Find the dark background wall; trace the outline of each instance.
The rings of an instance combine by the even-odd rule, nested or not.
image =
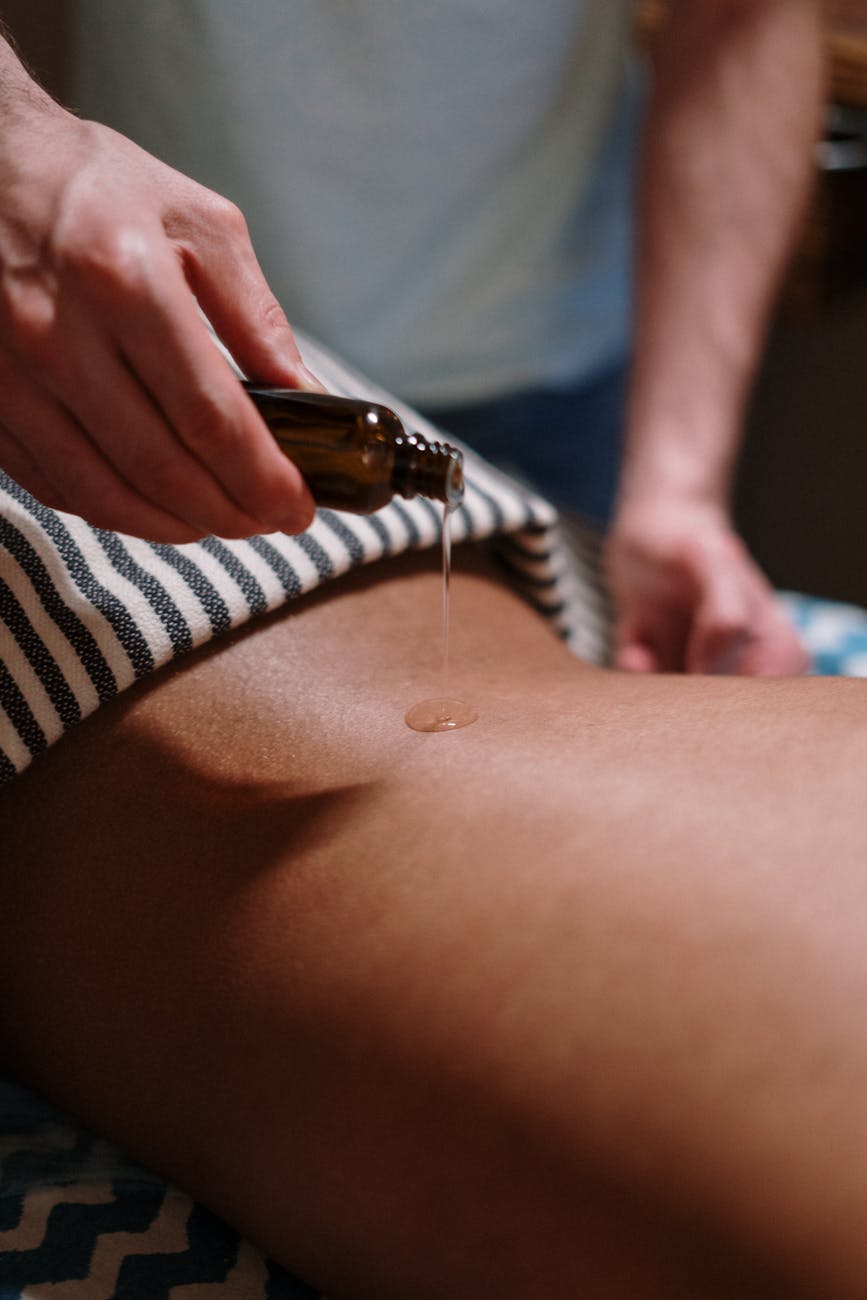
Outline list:
[[[867,280],[859,287],[857,275],[847,276],[847,259],[867,260],[867,191],[856,186],[833,222],[821,211],[823,249],[809,271],[816,282],[796,314],[783,312],[774,330],[756,386],[737,491],[736,512],[744,537],[776,585],[867,605]],[[61,100],[69,97],[64,60],[70,28],[70,0],[1,0],[0,12],[29,62]],[[834,287],[822,286],[823,258],[834,265]]]
[[[754,397],[739,480],[738,515],[743,535],[776,585],[867,605],[867,286],[841,293],[802,322],[780,322],[770,343]],[[863,229],[867,240],[867,210]]]

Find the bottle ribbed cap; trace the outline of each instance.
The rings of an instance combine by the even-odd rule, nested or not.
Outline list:
[[[403,432],[395,439],[395,456],[392,481],[395,491],[406,498],[421,495],[440,501],[453,508],[462,500],[464,493],[463,456],[459,450],[443,442],[431,441],[416,433]]]

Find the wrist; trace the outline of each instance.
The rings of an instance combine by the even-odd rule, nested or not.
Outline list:
[[[633,502],[656,501],[685,506],[727,509],[740,439],[741,405],[722,384],[699,384],[683,375],[677,378],[660,366],[651,376],[643,375],[636,365],[630,395],[620,483],[620,500]],[[667,372],[668,382],[661,384]]]
[[[726,515],[730,508],[732,468],[731,462],[722,463],[713,457],[697,455],[693,447],[684,448],[670,442],[650,453],[646,448],[639,454],[626,456],[623,464],[617,502],[617,513],[705,513]]]
[[[664,489],[642,483],[633,490],[621,487],[608,536],[618,545],[629,548],[646,546],[648,539],[678,536],[729,533],[732,528],[730,509],[724,494],[680,489],[669,482]]]
[[[74,118],[38,82],[18,56],[12,46],[0,36],[0,140],[9,133],[37,123],[44,119],[54,120],[59,116]]]

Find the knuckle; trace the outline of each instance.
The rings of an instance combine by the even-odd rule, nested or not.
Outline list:
[[[143,495],[165,505],[176,503],[182,503],[189,494],[189,476],[186,471],[185,458],[176,453],[147,448],[140,451],[135,459],[134,480]]]
[[[187,446],[208,461],[217,456],[235,452],[244,438],[240,419],[232,416],[225,403],[216,393],[200,390],[184,415],[181,434]]]
[[[295,344],[294,335],[288,320],[282,307],[274,297],[268,295],[260,308],[262,323],[267,332],[274,335],[285,335],[294,349]],[[281,339],[281,345],[285,345]]]
[[[29,276],[23,277],[4,277],[0,291],[0,311],[2,311],[3,329],[8,345],[16,354],[30,356],[44,361],[52,350],[56,317],[56,303],[53,296],[39,279]]]
[[[62,274],[74,281],[87,296],[102,299],[132,298],[148,290],[153,276],[153,255],[149,233],[133,223],[123,223],[113,228],[101,228],[86,238],[76,236],[68,241],[57,260]]]
[[[207,202],[207,217],[209,221],[230,236],[243,239],[249,239],[248,226],[243,213],[237,204],[221,195],[209,191]]]

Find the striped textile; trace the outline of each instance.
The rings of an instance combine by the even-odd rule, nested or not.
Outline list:
[[[11,779],[67,730],[125,688],[171,660],[357,566],[412,549],[438,546],[442,534],[442,508],[425,499],[396,500],[373,516],[361,517],[320,509],[311,528],[299,537],[276,534],[229,542],[212,537],[187,545],[158,544],[88,526],[80,518],[48,509],[0,471],[0,781]],[[465,500],[452,519],[453,542],[498,538],[505,571],[577,651],[597,660],[604,651],[605,619],[592,534],[586,534],[587,554],[576,562],[562,542],[553,508],[467,451]],[[435,437],[437,432],[416,413],[347,368],[310,340],[301,340],[306,362],[334,392],[382,401],[394,407],[409,426]]]

